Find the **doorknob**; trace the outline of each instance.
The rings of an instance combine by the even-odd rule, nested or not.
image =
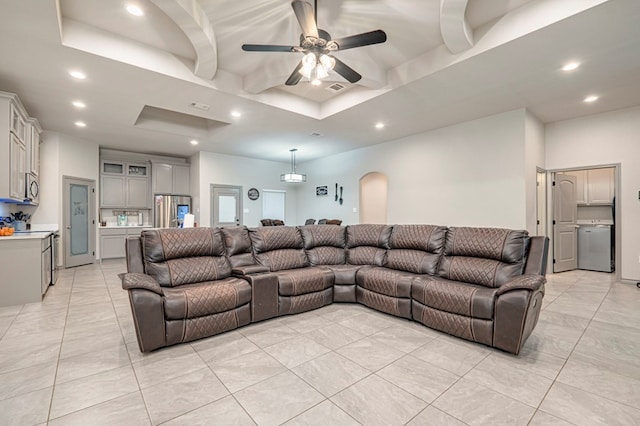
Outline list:
[[[66,228],[67,229],[71,229],[71,225],[67,225]]]

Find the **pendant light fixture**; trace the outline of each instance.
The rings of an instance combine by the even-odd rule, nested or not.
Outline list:
[[[290,149],[291,155],[291,168],[290,173],[284,173],[280,175],[280,180],[283,182],[293,183],[297,183],[306,182],[306,175],[302,174],[296,173],[295,157],[295,152],[298,150],[294,148],[295,149]]]

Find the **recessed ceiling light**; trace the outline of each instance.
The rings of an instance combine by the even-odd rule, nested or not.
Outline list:
[[[76,79],[83,80],[87,78],[86,74],[81,71],[77,70],[70,70],[69,73],[70,76]]]
[[[82,109],[86,107],[86,104],[84,102],[80,101],[74,101],[73,100],[72,105],[77,108]]]
[[[231,115],[236,118],[238,118],[242,116],[241,112],[235,110],[231,112]]]
[[[597,101],[599,98],[599,96],[595,95],[589,95],[591,96],[587,96],[583,101],[586,103],[591,103]]]
[[[198,145],[199,142],[196,140],[194,139],[190,141],[190,144],[196,146],[194,145]]]
[[[378,129],[383,129],[385,126],[385,124],[381,122],[379,122],[375,124],[375,128]]]
[[[126,8],[127,12],[135,16],[143,16],[144,14],[143,10],[137,5],[130,3],[126,5]]]
[[[76,121],[74,124],[78,127],[79,127],[83,128],[87,126],[85,122],[80,121]]]
[[[572,62],[565,64],[562,68],[562,70],[566,72],[575,70],[576,69],[580,66],[580,63],[578,62]]]

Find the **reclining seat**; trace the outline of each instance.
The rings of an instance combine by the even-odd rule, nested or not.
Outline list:
[[[388,239],[388,249],[386,253],[386,262],[382,265],[360,269],[357,274],[358,294],[358,301],[372,308],[409,319],[411,318],[411,293],[412,283],[415,278],[423,274],[433,275],[437,273],[439,262],[444,245],[446,233],[446,227],[429,225],[394,225]]]
[[[530,239],[526,231],[491,228],[461,228],[448,229],[444,252],[437,276],[424,276],[415,279],[412,286],[412,309],[413,319],[435,329],[469,340],[500,348],[517,354],[524,340],[523,335],[529,309],[539,313],[545,280],[542,275],[523,275]],[[509,300],[508,292],[525,290],[524,301]],[[508,335],[515,336],[504,340],[498,326],[503,326]],[[535,313],[534,324],[538,320]]]
[[[177,229],[144,230],[139,238],[133,238],[127,241],[128,273],[123,276],[123,288],[128,290],[140,351],[146,352],[162,347],[217,334],[248,324],[250,320],[251,287],[245,280],[231,276],[231,266],[227,258],[220,230],[213,228],[199,228]],[[142,261],[142,267],[134,263],[137,258]]]
[[[333,299],[334,302],[356,302],[355,276],[357,271],[362,265],[347,265],[345,248],[346,240],[346,228],[341,226],[328,225],[300,226],[300,230],[304,243],[304,248],[308,259],[311,266],[323,266],[331,270],[334,276]]]
[[[304,243],[300,231],[297,227],[285,226],[269,227],[252,228],[249,233],[251,238],[254,256],[259,264],[267,267],[278,277],[278,315],[283,315],[303,312],[319,308],[332,302],[332,289],[334,278],[333,274],[329,269],[320,267],[309,267],[309,262],[304,250]]]

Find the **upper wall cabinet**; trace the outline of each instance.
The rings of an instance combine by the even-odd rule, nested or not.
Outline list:
[[[107,160],[101,160],[100,187],[101,208],[140,208],[145,209],[150,208],[152,200],[151,197],[149,173],[150,169],[150,163],[137,163],[123,161]]]
[[[184,165],[157,163],[153,162],[152,178],[153,182],[153,194],[190,195],[190,165]]]
[[[587,204],[592,205],[596,205],[600,204],[604,205],[608,205],[612,204],[615,193],[614,186],[614,168],[602,168],[598,169],[591,169],[587,170],[587,198]]]
[[[576,201],[578,205],[612,205],[615,192],[614,174],[615,168],[604,168],[568,171],[563,173],[576,177]]]
[[[28,146],[30,142],[30,135],[27,124],[28,114],[15,94],[0,92],[0,163],[0,200],[7,202],[24,202],[26,193],[26,175],[29,171],[28,160]]]

